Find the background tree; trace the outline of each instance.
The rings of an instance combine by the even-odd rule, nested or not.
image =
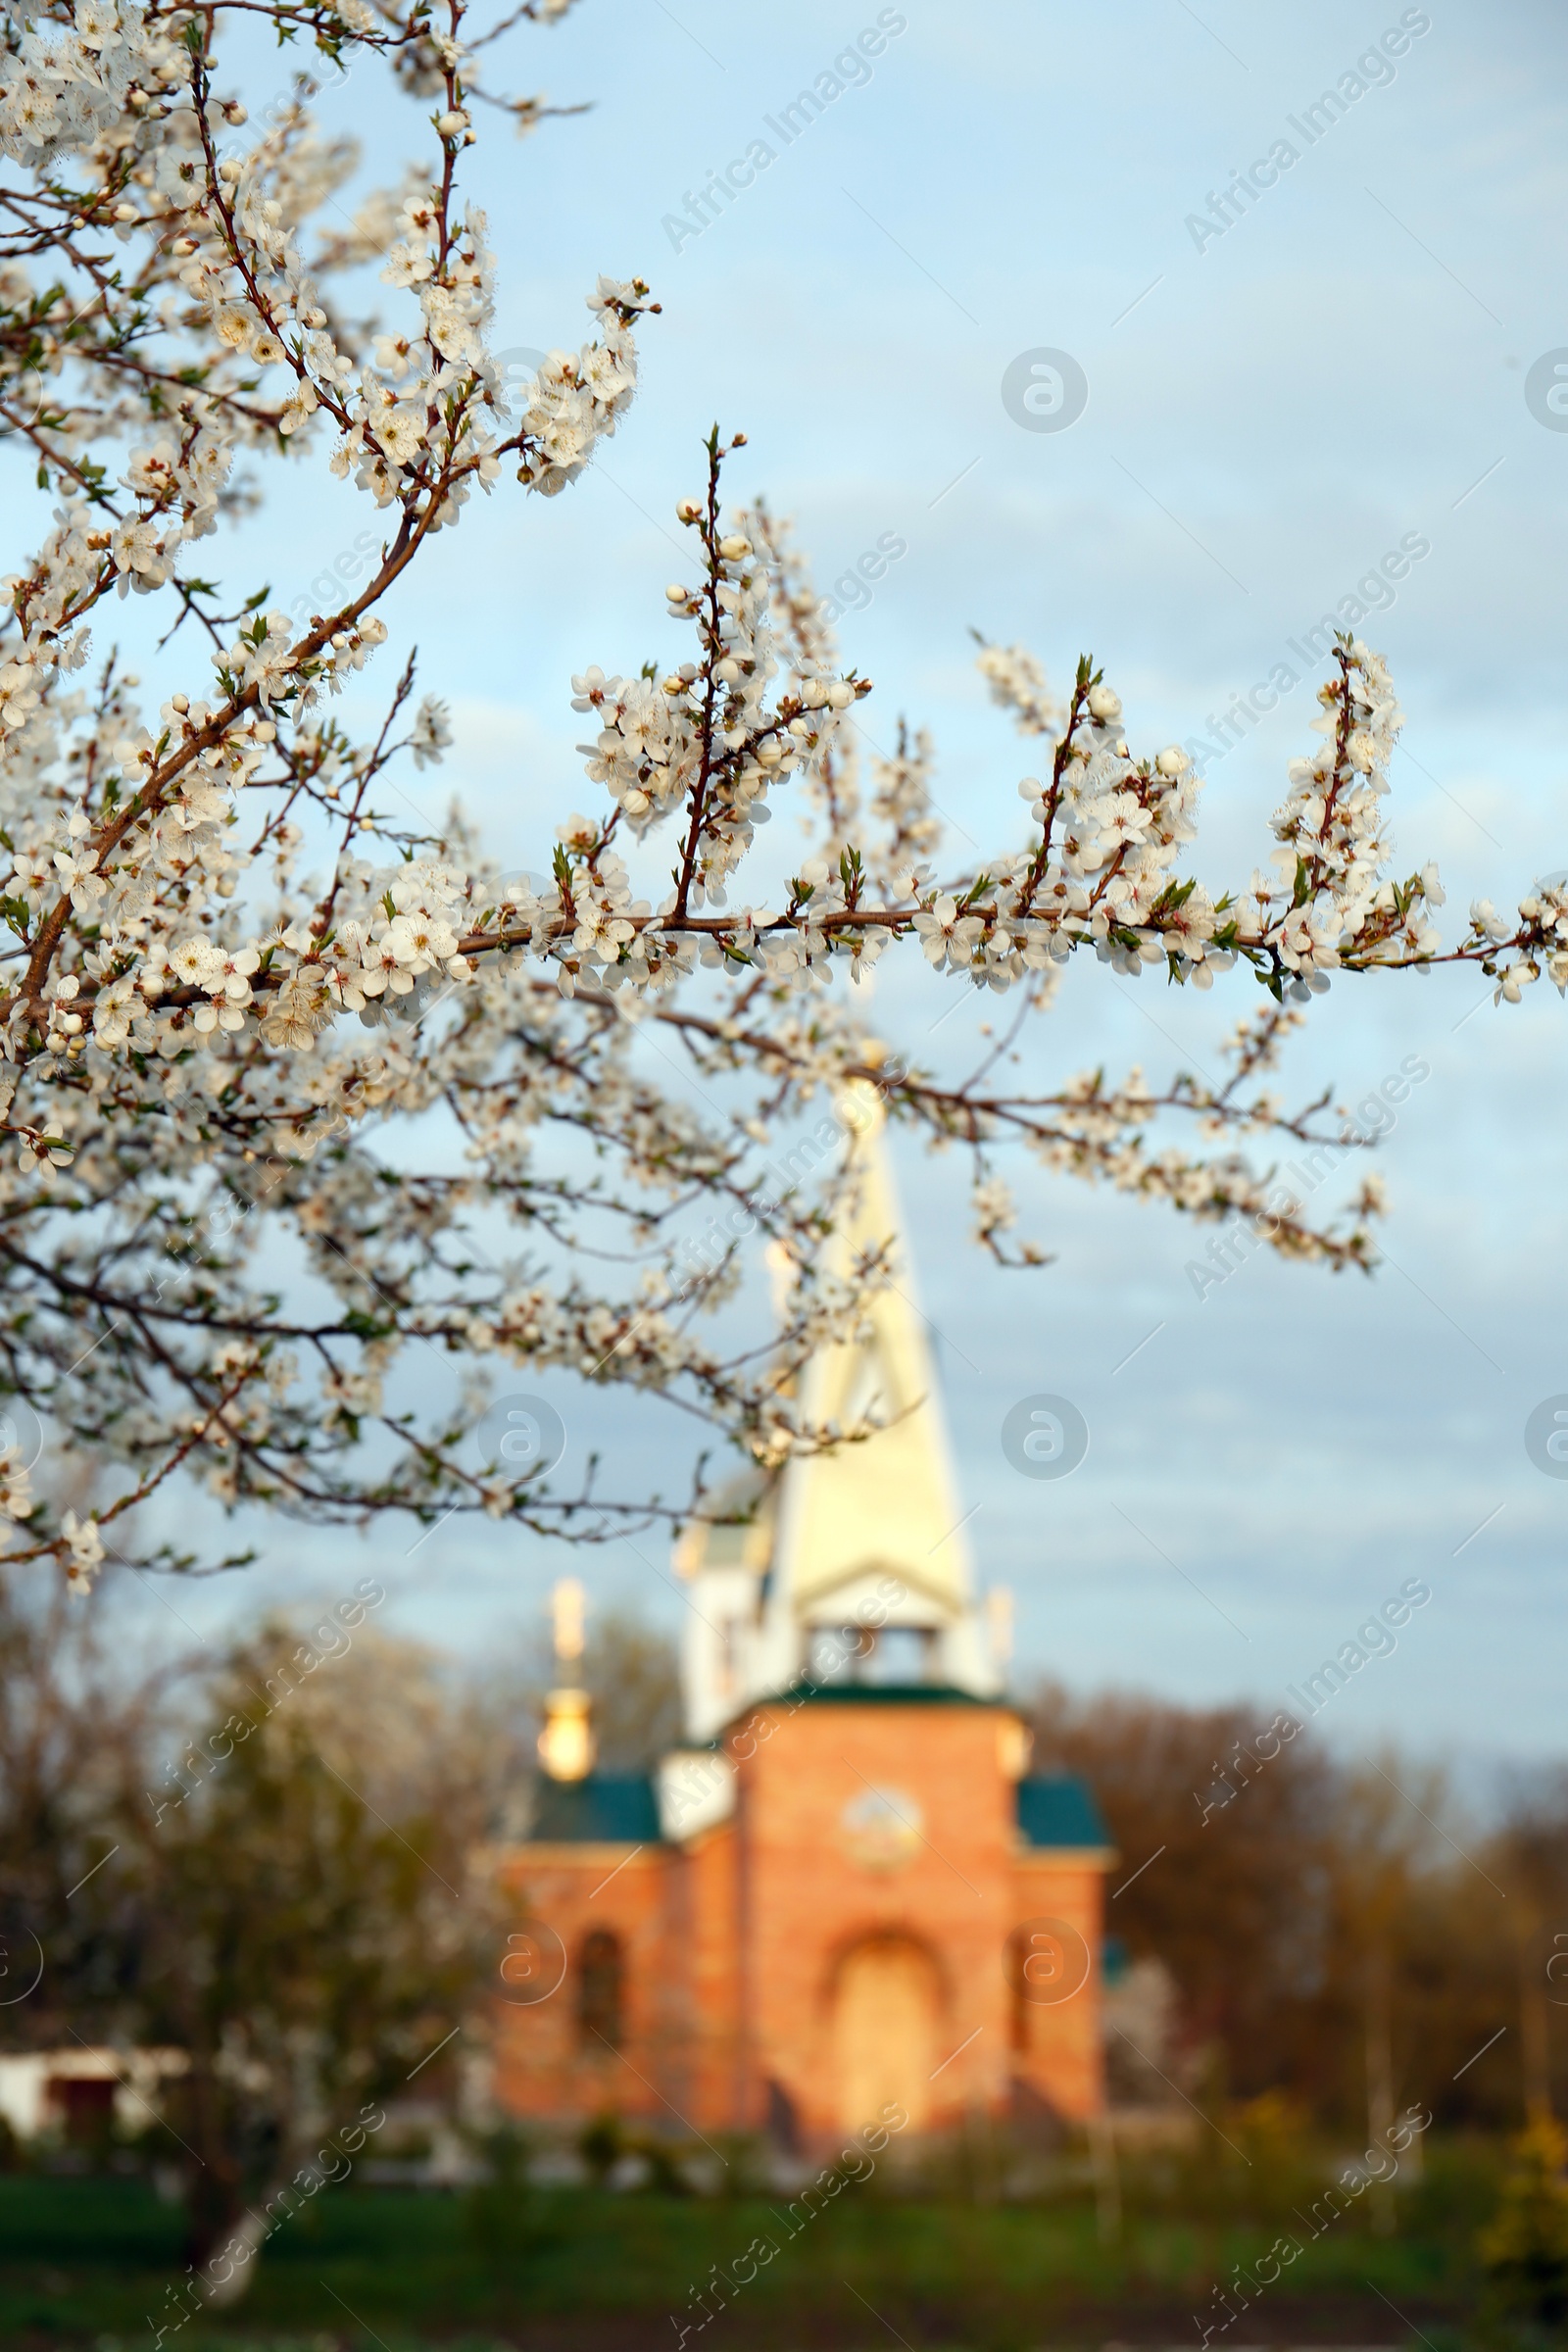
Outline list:
[[[9,2048],[69,2046],[72,2031],[116,1998],[123,1968],[113,1903],[105,1905],[99,1874],[129,1791],[139,1787],[154,1726],[179,1679],[179,1668],[147,1671],[116,1637],[121,1629],[80,1612],[62,1584],[42,1587],[21,1570],[0,1575],[0,2033]]]
[[[241,2211],[314,2159],[318,2139],[360,2124],[363,2111],[404,2089],[412,2073],[457,2028],[477,2022],[475,1996],[496,1925],[472,1860],[483,1825],[475,1761],[421,1654],[363,1634],[352,1656],[323,1647],[318,1687],[298,1680],[302,1643],[280,1623],[240,1645],[199,1689],[204,1723],[233,1749],[216,1761],[209,1740],[205,1777],[184,1795],[164,1787],[130,1818],[123,1876],[137,1910],[135,1968],[126,1995],[138,2038],[181,2047],[189,2066],[172,2089],[170,2120],[188,2150],[189,2258],[199,2266],[231,2230]]]
[[[1520,2050],[1528,2109],[1533,2119],[1553,2113],[1551,2035],[1552,2011],[1568,2006],[1568,1776],[1561,1771],[1524,1781],[1516,1789],[1494,1852],[1495,1870],[1508,1898],[1510,1928],[1518,1963]]]
[[[1128,1883],[1107,1909],[1107,1928],[1135,1953],[1158,1956],[1172,1972],[1180,1995],[1183,2033],[1190,2046],[1219,2055],[1221,2091],[1244,2098],[1295,2079],[1292,2021],[1319,1990],[1331,1961],[1324,1902],[1335,1829],[1335,1775],[1321,1749],[1305,1736],[1284,1744],[1267,1764],[1247,1763],[1262,1726],[1257,1712],[1242,1705],[1196,1711],[1122,1692],[1087,1698],[1045,1684],[1030,1702],[1038,1768],[1075,1770],[1092,1783],[1121,1857],[1117,1880]]]
[[[1252,1708],[1184,1709],[1133,1693],[1073,1695],[1049,1683],[1031,1700],[1038,1767],[1079,1770],[1092,1782],[1122,1859],[1106,1927],[1135,1955],[1160,1958],[1178,1988],[1180,2036],[1191,2058],[1207,2057],[1210,2089],[1242,2101],[1278,2089],[1324,2125],[1371,2136],[1389,2110],[1420,2100],[1444,2128],[1507,2129],[1524,2119],[1543,2087],[1560,2102],[1568,2085],[1568,2063],[1545,1916],[1568,1936],[1568,1878],[1560,1875],[1567,1815],[1559,1774],[1522,1777],[1488,1823],[1467,1819],[1439,1774],[1390,1754],[1379,1765],[1342,1763],[1307,1730],[1260,1763],[1265,1716]],[[1523,1978],[1509,1910],[1528,1885],[1535,1885],[1529,1990],[1542,2000],[1539,2057],[1530,2056],[1521,2027]],[[1540,1875],[1521,1886],[1522,1855]]]
[[[165,2086],[168,2132],[157,2136],[184,2180],[190,2260],[199,2265],[316,2154],[321,2137],[358,2126],[362,2108],[392,2096],[457,2027],[477,2049],[485,2027],[478,1991],[492,1963],[499,1917],[480,1862],[493,1803],[493,1760],[458,1687],[416,1646],[378,1636],[355,1601],[310,1627],[271,1621],[158,1685],[107,1668],[89,1619],[59,1629],[14,1602],[0,1656],[0,1802],[5,1808],[8,1966],[38,1950],[44,1963],[36,1993],[0,2011],[0,2029],[12,2046],[71,2047],[84,2041],[178,2049],[186,2067]]]
[[[1541,2114],[1517,2137],[1497,2212],[1481,2235],[1480,2252],[1501,2307],[1557,2332],[1568,2316],[1568,2135],[1548,2115]]]

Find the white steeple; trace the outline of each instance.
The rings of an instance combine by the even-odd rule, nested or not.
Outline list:
[[[739,1481],[730,1497],[755,1509],[747,1526],[687,1529],[675,1552],[690,1601],[683,1659],[688,1738],[705,1740],[751,1702],[807,1680],[936,1684],[994,1696],[1003,1679],[975,1602],[965,1513],[958,1497],[926,1333],[900,1229],[879,1097],[862,1082],[847,1090],[838,1106],[858,1177],[854,1209],[828,1250],[844,1271],[865,1251],[887,1250],[893,1279],[871,1300],[862,1337],[819,1350],[802,1374],[803,1416],[810,1425],[877,1423],[873,1435],[831,1451],[795,1455],[777,1479]]]

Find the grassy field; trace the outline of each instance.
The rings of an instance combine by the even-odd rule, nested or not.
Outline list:
[[[507,2200],[342,2187],[325,2192],[269,2241],[241,2304],[180,2318],[180,2216],[138,2180],[68,2180],[25,2174],[0,2178],[0,2341],[7,2349],[80,2343],[104,2352],[151,2352],[160,2323],[176,2352],[287,2343],[299,2347],[522,2344],[546,2352],[619,2352],[681,2343],[710,2348],[883,2346],[1006,2348],[1115,2342],[1198,2346],[1206,2321],[1215,2348],[1328,2343],[1448,2348],[1469,2339],[1479,2291],[1472,2242],[1488,2197],[1487,2167],[1458,2155],[1431,2166],[1426,2186],[1403,2204],[1396,2234],[1378,2237],[1361,2215],[1347,2216],[1222,2329],[1213,2290],[1266,2251],[1280,2220],[1130,2208],[1116,2235],[1103,2238],[1086,2196],[1028,2205],[916,2201],[851,2189],[791,2235],[780,2200],[528,2190]],[[715,2271],[746,2274],[757,2272],[706,2325],[701,2290]],[[755,2239],[778,2249],[768,2260],[745,2256]]]

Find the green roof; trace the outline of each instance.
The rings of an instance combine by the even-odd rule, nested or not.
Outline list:
[[[537,1812],[528,1836],[528,1842],[653,1844],[662,1842],[655,1783],[647,1776],[595,1775],[572,1783],[546,1781],[541,1788]],[[1038,1849],[1104,1849],[1112,1842],[1088,1783],[1063,1775],[1026,1779],[1016,1786],[1017,1824],[1026,1844]],[[970,1693],[938,1686],[853,1686],[820,1689],[797,1695],[818,1702],[914,1703],[919,1702],[980,1704]]]
[[[541,1787],[537,1813],[528,1835],[528,1842],[601,1842],[646,1844],[662,1839],[654,1783],[646,1776],[591,1776],[576,1782],[546,1781]]]
[[[757,1706],[779,1705],[793,1706],[809,1703],[917,1705],[927,1704],[988,1706],[1005,1703],[998,1699],[983,1698],[956,1687],[927,1684],[880,1684],[848,1682],[804,1685],[783,1690],[751,1703],[744,1712],[750,1714]]]
[[[1026,1844],[1042,1848],[1107,1848],[1112,1842],[1088,1783],[1066,1775],[1024,1779],[1017,1786],[1017,1823]]]

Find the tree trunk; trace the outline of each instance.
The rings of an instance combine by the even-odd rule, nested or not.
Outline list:
[[[1532,1907],[1522,1920],[1519,1945],[1521,2050],[1526,2122],[1549,2120],[1552,2115],[1544,1967],[1541,1965],[1541,1920]]]
[[[223,2101],[205,2053],[192,2051],[189,2071],[184,2080],[186,2120],[190,2129],[186,2145],[194,2163],[185,2203],[184,2261],[202,2275],[213,2256],[221,2252],[239,2218],[241,2207],[239,2171],[225,2145],[222,2125]]]
[[[1391,1969],[1388,1945],[1380,1940],[1369,1953],[1367,1967],[1366,2039],[1367,2125],[1369,2149],[1390,2152],[1390,2137],[1395,2120],[1391,2003]],[[1395,2224],[1393,2178],[1373,2183],[1371,2197],[1372,2227],[1378,2235],[1392,2234]]]

